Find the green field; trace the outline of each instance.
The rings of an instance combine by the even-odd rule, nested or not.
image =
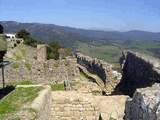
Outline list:
[[[119,66],[119,59],[123,50],[130,50],[145,54],[156,57],[160,58],[160,54],[158,54],[160,51],[160,42],[152,41],[125,41],[123,42],[117,41],[113,42],[95,43],[86,43],[78,42],[78,49],[83,53],[92,57],[95,57],[103,60],[108,62],[109,63],[113,64],[115,69],[117,69]]]

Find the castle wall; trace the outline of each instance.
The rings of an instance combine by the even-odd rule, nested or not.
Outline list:
[[[66,59],[59,61],[61,60],[48,60],[44,62],[38,61],[36,60],[31,63],[28,65],[22,62],[20,63],[12,63],[12,64],[5,67],[5,81],[7,82],[18,81],[22,81],[27,80],[37,83],[49,83],[62,82],[65,80],[75,80],[75,78],[79,75],[79,71],[77,67],[76,59],[74,58],[66,58]],[[0,75],[0,80],[1,78],[1,73]]]
[[[76,54],[77,62],[77,63],[87,68],[87,70],[91,72],[92,73],[97,74],[103,81],[105,85],[107,81],[109,81],[112,76],[113,76],[112,71],[112,66],[101,60],[94,58],[92,58],[88,56],[86,56],[80,53],[78,53]]]
[[[122,79],[118,87],[122,92],[128,95],[132,96],[136,89],[139,88],[143,88],[151,85],[157,82],[160,82],[160,61],[157,59],[148,56],[137,54],[139,53],[134,53],[130,51],[128,51],[125,58],[123,63],[124,63],[122,70]]]
[[[123,61],[122,70],[123,74],[122,75],[122,79],[120,83],[117,87],[119,90],[126,94],[131,96],[133,98],[129,98],[126,102],[125,109],[125,115],[124,119],[127,120],[160,120],[160,85],[158,84],[160,81],[160,60],[158,59],[152,58],[152,57],[129,51],[124,55],[123,56]]]
[[[41,45],[37,45],[37,61],[40,61],[45,62],[47,59],[47,49],[46,45],[42,44]]]
[[[68,57],[64,59],[60,60],[55,60],[53,59],[47,60],[46,45],[39,45],[38,44],[37,49],[38,50],[32,49],[31,53],[26,50],[25,51],[26,55],[21,58],[18,57],[21,60],[17,60],[6,66],[5,67],[5,80],[6,82],[19,81],[30,81],[38,83],[49,83],[62,82],[65,80],[70,80],[68,81],[75,80],[75,79],[79,74],[79,70],[77,66],[77,59],[73,57]],[[33,57],[33,55],[36,51],[37,55],[36,57]],[[2,76],[0,73],[0,81],[2,77]],[[15,57],[17,57],[17,56],[15,53]],[[18,53],[20,51],[19,49]]]
[[[124,119],[127,120],[160,120],[160,88],[159,84],[156,84],[151,87],[144,88],[138,89],[136,91],[132,99],[131,98],[127,100],[125,107],[125,115]]]

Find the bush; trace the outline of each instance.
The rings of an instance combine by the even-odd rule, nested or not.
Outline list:
[[[64,48],[58,43],[60,42],[54,42],[50,43],[47,49],[47,59],[55,59],[55,60],[59,59],[60,54],[62,58],[64,58],[68,56],[71,56],[72,54],[72,50],[69,48]]]
[[[64,84],[62,83],[60,84],[50,84],[51,87],[53,91],[60,90],[64,90]]]
[[[61,47],[61,45],[57,42],[52,42],[52,44],[51,42],[47,48],[47,59],[55,59],[55,60],[59,59],[59,52],[58,51]]]
[[[39,44],[42,42],[35,40],[35,39],[31,37],[30,33],[24,29],[23,29],[21,30],[16,33],[16,37],[19,38],[23,38],[24,42],[24,44],[34,47],[36,47],[38,43]]]

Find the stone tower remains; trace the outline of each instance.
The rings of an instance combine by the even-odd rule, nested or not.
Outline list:
[[[47,60],[47,46],[44,44],[39,44],[41,45],[37,45],[37,61],[44,62]]]

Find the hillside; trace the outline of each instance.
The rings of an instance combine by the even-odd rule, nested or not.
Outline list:
[[[151,55],[155,57],[159,57],[160,59],[160,33],[156,33],[143,31],[139,31],[137,30],[125,32],[111,31],[104,31],[90,30],[80,29],[62,26],[60,26],[52,24],[30,23],[22,23],[11,21],[1,21],[0,24],[2,24],[6,33],[10,33],[15,32],[21,29],[25,29],[31,33],[34,38],[47,42],[47,43],[53,41],[58,41],[66,47],[79,48],[80,51],[84,53],[104,60],[113,64],[117,65],[119,60],[119,56],[121,55],[121,51],[125,49],[128,49]]]
[[[103,31],[93,30],[79,29],[70,27],[60,26],[52,24],[33,23],[21,23],[13,21],[1,21],[0,24],[2,24],[4,26],[5,30],[5,32],[10,33],[15,32],[21,29],[26,29],[30,32],[31,32],[34,37],[40,40],[42,40],[48,42],[55,40],[57,40],[64,44],[66,46],[71,46],[77,41],[94,41],[92,40],[99,41],[110,41],[108,40],[115,41],[126,41],[130,40],[143,41],[143,40],[160,41],[160,33],[156,33],[143,31],[139,31],[137,30],[125,32],[111,31]]]

